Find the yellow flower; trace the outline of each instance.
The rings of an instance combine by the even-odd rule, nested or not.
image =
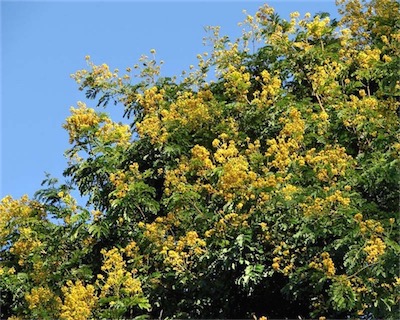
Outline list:
[[[354,217],[354,220],[358,222],[361,222],[363,218],[363,215],[361,213],[357,213]]]
[[[78,108],[71,107],[70,111],[71,111],[72,115],[66,119],[66,123],[62,126],[69,132],[69,142],[71,143],[80,139],[82,134],[88,131],[89,129],[94,128],[100,123],[101,119],[96,113],[94,109],[88,108],[85,103],[78,101]]]
[[[325,121],[329,119],[329,115],[324,111],[322,113],[321,111],[320,118],[321,120]]]
[[[214,148],[218,148],[218,147],[220,144],[221,143],[219,139],[214,139],[212,143],[212,145]]]
[[[103,249],[101,252],[105,259],[101,268],[101,269],[107,276],[98,275],[97,277],[101,280],[105,279],[104,284],[101,289],[100,298],[103,298],[110,295],[113,295],[119,298],[126,295],[133,296],[142,292],[140,280],[135,278],[133,273],[126,270],[126,263],[123,258],[119,249],[115,248],[108,250]],[[132,242],[123,250],[127,255],[131,255],[136,249],[136,243]]]
[[[322,259],[322,263],[325,271],[328,277],[333,277],[331,276],[335,275],[336,271],[333,261],[330,257],[329,253],[325,252],[324,251],[321,255]]]
[[[192,159],[197,160],[197,161],[202,164],[200,165],[206,169],[212,169],[215,167],[214,166],[210,158],[210,152],[204,147],[199,145],[195,145],[192,149],[191,151],[192,155]]]
[[[285,200],[289,201],[293,199],[292,198],[293,194],[299,189],[296,186],[289,184],[282,188],[282,192],[284,196]]]
[[[95,133],[95,136],[99,138],[99,140],[106,144],[115,143],[119,145],[125,146],[129,144],[132,134],[129,125],[123,125],[112,122],[110,119],[106,118],[104,121],[104,125]]]
[[[224,77],[226,81],[224,84],[227,94],[234,97],[240,101],[244,101],[251,85],[250,78],[250,74],[245,71],[244,67],[238,68],[234,67],[233,65],[229,65],[225,74],[224,73]]]
[[[368,263],[375,263],[379,258],[381,256],[385,253],[386,245],[381,238],[373,236],[370,240],[367,241],[366,245],[363,250],[367,255],[366,259]]]
[[[333,261],[330,256],[328,252],[324,252],[322,253],[321,253],[320,257],[315,258],[314,261],[309,262],[309,267],[323,272],[327,275],[326,276],[330,278],[334,276],[336,272],[336,269]]]
[[[248,177],[248,171],[249,165],[247,161],[244,157],[241,156],[229,159],[225,165],[224,163],[223,169],[223,173],[220,179],[220,185],[223,190],[226,190],[236,188],[242,188],[244,185]]]
[[[60,318],[64,320],[86,320],[90,318],[95,307],[96,303],[98,299],[95,293],[95,288],[91,285],[85,285],[79,280],[73,283],[70,279],[62,289],[61,289],[64,295],[64,302],[61,307],[61,311]]]
[[[28,303],[28,307],[32,310],[38,308],[42,303],[46,303],[49,299],[51,292],[48,288],[44,288],[40,287],[38,288],[33,288],[29,293],[25,295],[25,298]]]
[[[317,38],[321,37],[326,31],[327,29],[327,27],[330,21],[329,17],[327,17],[321,20],[319,16],[316,16],[313,21],[310,22],[306,24],[307,30],[309,34]]]

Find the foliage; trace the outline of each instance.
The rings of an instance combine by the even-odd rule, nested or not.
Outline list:
[[[182,81],[161,76],[154,49],[151,58],[143,57],[137,66],[139,81],[131,83],[131,67],[121,77],[118,70],[111,71],[106,64],[96,65],[87,56],[88,68],[72,75],[87,97],[98,101],[98,106],[106,106],[110,101],[123,106],[127,124],[115,123],[108,116],[79,102],[63,126],[69,133],[71,148],[65,153],[70,162],[64,173],[72,181],[63,185],[49,177],[34,199],[5,197],[0,204],[0,298],[2,318],[23,319],[156,318],[239,318],[265,315],[271,317],[357,317],[363,315],[388,319],[398,318],[399,288],[399,230],[398,226],[399,172],[399,80],[400,32],[399,2],[392,0],[374,0],[370,2],[347,0],[340,3],[341,21],[331,21],[328,14],[301,17],[295,11],[289,21],[282,19],[266,4],[254,16],[246,15],[242,37],[233,42],[219,34],[219,27],[210,28],[211,53],[198,55],[198,65],[183,75]],[[74,187],[89,200],[85,206],[79,205],[72,195]],[[214,81],[208,81],[211,70],[215,72]]]

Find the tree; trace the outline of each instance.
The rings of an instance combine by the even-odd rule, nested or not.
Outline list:
[[[239,318],[265,315],[271,317],[355,317],[366,315],[388,319],[398,318],[399,256],[398,200],[399,196],[399,77],[400,36],[399,2],[391,0],[375,0],[368,2],[349,0],[340,3],[341,21],[331,21],[328,13],[312,17],[294,12],[288,22],[280,17],[266,4],[253,16],[245,17],[243,36],[235,41],[219,34],[219,27],[209,28],[212,53],[198,56],[198,66],[185,75],[182,81],[161,76],[154,50],[152,59],[144,56],[136,67],[141,80],[132,84],[130,67],[123,76],[105,64],[95,65],[87,56],[88,68],[72,75],[88,98],[97,100],[97,106],[105,106],[110,102],[123,107],[127,124],[115,123],[108,116],[79,102],[63,125],[69,133],[71,147],[66,154],[70,161],[64,175],[72,181],[61,185],[49,176],[34,200],[3,198],[0,207],[0,252],[1,317],[49,319],[53,318],[70,319],[145,317],[194,318]],[[85,206],[79,205],[70,194],[74,188],[89,199]],[[213,70],[215,81],[206,78]]]

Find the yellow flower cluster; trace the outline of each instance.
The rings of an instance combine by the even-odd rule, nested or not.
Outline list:
[[[291,137],[298,142],[302,142],[304,137],[303,137],[305,129],[305,121],[302,119],[300,111],[294,108],[290,108],[288,112],[288,118],[285,118],[281,119],[281,122],[285,123],[285,124],[279,135],[280,137],[284,138]]]
[[[234,67],[233,65],[229,65],[224,76],[225,82],[224,84],[227,95],[235,99],[240,102],[246,101],[247,97],[248,91],[251,85],[250,79],[250,75],[247,71],[246,73],[244,65],[239,68]]]
[[[210,158],[211,153],[204,147],[199,145],[195,145],[192,149],[191,151],[192,157],[190,161],[190,165],[192,169],[196,171],[199,176],[205,176],[208,171],[213,169],[216,167],[215,166]]]
[[[129,190],[129,186],[127,183],[128,180],[127,175],[124,171],[119,170],[119,171],[110,174],[110,182],[115,186],[118,191],[115,195],[117,199],[124,198]]]
[[[0,246],[3,246],[6,242],[6,238],[11,231],[10,226],[12,222],[20,220],[23,221],[27,221],[29,217],[31,217],[37,214],[32,208],[32,203],[26,194],[19,200],[14,200],[11,196],[7,196],[1,199],[0,206]]]
[[[130,241],[127,246],[124,248],[124,252],[127,257],[132,258],[137,256],[139,251],[139,247],[138,247],[136,242],[134,241]]]
[[[137,94],[136,99],[137,101],[143,109],[144,119],[140,122],[136,123],[136,127],[138,134],[142,137],[147,136],[150,138],[152,143],[164,143],[167,139],[167,132],[160,119],[161,118],[160,111],[164,102],[165,89],[158,90],[158,88],[154,86],[144,91],[143,95]]]
[[[90,61],[90,56],[86,55],[85,59],[91,69],[90,71],[83,69],[84,70],[79,70],[73,74],[71,74],[71,78],[73,78],[79,85],[82,81],[91,86],[95,87],[108,88],[112,87],[113,83],[118,85],[122,85],[124,79],[129,81],[129,76],[125,75],[123,78],[119,78],[118,74],[120,70],[116,69],[112,72],[109,66],[105,63],[100,65],[96,65]]]
[[[256,174],[248,172],[249,168],[249,165],[247,161],[244,156],[240,156],[233,158],[229,159],[223,166],[223,172],[220,178],[219,183],[219,187],[224,194],[232,189],[242,189],[246,184],[251,177],[252,177],[254,181],[255,175]]]
[[[267,223],[263,222],[262,222],[258,225],[260,225],[260,231],[256,238],[258,238],[260,242],[268,242],[271,238],[271,232]]]
[[[214,155],[215,160],[219,163],[225,163],[230,158],[235,157],[238,155],[239,151],[236,146],[236,144],[234,140],[230,140],[228,144],[226,141],[229,135],[225,134],[221,134],[219,138],[223,139],[223,143],[218,139],[214,139],[212,143],[215,148],[218,148]]]
[[[290,250],[285,242],[280,242],[280,244],[276,246],[274,250],[273,249],[273,254],[276,255],[273,259],[272,268],[276,271],[282,272],[285,276],[289,276],[290,272],[294,270],[294,257],[295,256],[291,255]]]
[[[259,108],[264,108],[273,104],[276,98],[280,91],[281,85],[281,81],[278,75],[273,76],[266,70],[261,71],[261,81],[260,81],[260,77],[256,77],[256,80],[262,82],[261,83],[262,88],[261,92],[257,91],[253,93],[253,98],[251,104],[255,105]]]
[[[322,214],[326,213],[326,202],[322,199],[318,197],[310,204],[300,204],[300,205],[302,208],[305,216],[319,215]]]
[[[61,191],[57,194],[61,201],[67,206],[69,210],[69,214],[64,218],[65,223],[70,223],[71,214],[72,214],[76,213],[78,209],[78,205],[76,199],[74,199],[70,193],[62,191]]]
[[[205,252],[206,243],[203,239],[199,238],[196,231],[189,231],[183,236],[179,237],[178,241],[174,241],[170,238],[164,244],[160,253],[164,255],[164,263],[173,267],[174,270],[179,273],[189,269],[192,264],[193,257],[197,256]]]
[[[83,81],[82,80],[86,78],[88,74],[88,71],[85,69],[84,69],[76,71],[74,74],[72,74],[69,76],[75,80],[77,84],[79,84]]]
[[[257,140],[250,144],[250,139],[246,139],[249,148],[243,150],[241,155],[234,140],[229,140],[228,134],[224,133],[219,136],[219,139],[214,139],[212,145],[216,150],[213,154],[208,150],[202,146],[197,145],[191,150],[192,158],[181,157],[178,166],[165,172],[165,191],[166,195],[170,195],[174,192],[183,193],[188,191],[205,192],[222,196],[226,201],[233,200],[236,196],[238,201],[237,208],[241,209],[244,205],[243,201],[256,198],[255,190],[260,190],[259,196],[259,202],[267,201],[271,198],[267,193],[261,190],[275,186],[279,180],[281,182],[285,180],[276,179],[275,175],[265,167],[260,168],[259,163],[260,159],[264,157],[260,151],[260,141]],[[212,181],[212,176],[216,169],[218,170],[218,181]],[[197,180],[193,174],[194,173],[198,176]],[[252,170],[253,165],[257,170]]]
[[[85,103],[78,101],[78,108],[71,107],[70,110],[72,115],[66,119],[66,123],[62,126],[69,132],[69,142],[72,143],[75,141],[78,141],[82,134],[86,132],[90,129],[96,128],[101,121],[101,119],[94,109],[87,107]]]
[[[325,252],[324,251],[321,255],[322,262],[323,268],[328,276],[332,276],[335,275],[336,271],[335,266],[332,259],[330,257],[329,253]]]
[[[33,232],[31,228],[27,227],[20,227],[19,231],[20,235],[18,239],[12,246],[10,249],[10,253],[17,255],[19,258],[19,264],[24,266],[25,261],[29,254],[30,254],[39,248],[42,244],[40,240],[36,238],[36,233]]]
[[[134,163],[129,166],[129,170],[125,171],[121,170],[117,170],[116,172],[110,174],[109,178],[111,183],[115,186],[116,190],[112,194],[115,199],[120,199],[125,197],[129,191],[130,186],[136,182],[142,180],[142,176],[140,172],[138,163]]]
[[[366,69],[373,68],[376,63],[380,61],[380,57],[381,51],[377,48],[373,48],[375,49],[367,49],[359,51],[358,55],[356,60],[361,68]]]
[[[334,203],[338,203],[344,206],[348,206],[350,203],[350,198],[344,197],[343,196],[341,191],[340,190],[336,190],[334,193],[329,196],[328,196],[324,199],[329,203],[333,204]]]
[[[365,234],[365,233],[369,232],[371,234],[375,235],[379,235],[383,234],[385,230],[384,229],[382,225],[379,221],[372,219],[363,220],[363,216],[361,213],[357,213],[354,217],[354,219],[359,225],[361,233]],[[390,222],[392,221],[391,219]]]
[[[273,263],[272,265],[273,269],[277,271],[278,270],[280,269],[280,263],[279,265],[281,258],[279,257],[274,257],[273,259]]]
[[[144,236],[151,244],[154,254],[161,254],[166,265],[171,267],[175,272],[180,273],[189,270],[195,262],[198,256],[205,252],[206,242],[198,236],[197,231],[187,231],[184,235],[177,237],[173,231],[177,227],[179,227],[180,222],[177,218],[177,212],[181,209],[177,209],[164,217],[157,217],[154,222],[146,224],[142,223],[139,223],[139,227],[144,229]]]
[[[242,32],[242,36],[240,40],[243,44],[243,51],[248,51],[249,49],[249,42],[252,41],[253,43],[262,41],[261,40],[261,28],[260,22],[257,16],[253,16],[249,14],[248,14],[246,10],[241,11],[246,15],[246,17],[243,22],[239,22],[237,26],[243,27]]]
[[[159,89],[155,86],[148,89],[146,89],[142,95],[138,94],[136,97],[138,102],[143,109],[143,111],[145,115],[157,113],[160,108],[164,103],[164,99],[165,91],[164,89]]]
[[[103,215],[103,213],[101,211],[97,210],[91,210],[91,214],[92,216],[94,221],[98,221]]]
[[[313,90],[316,94],[319,94],[325,96],[334,96],[340,87],[339,83],[336,80],[344,68],[343,65],[335,61],[326,60],[323,65],[319,66],[315,66],[312,71],[308,75],[308,77],[311,82]]]
[[[316,122],[317,132],[317,134],[322,136],[323,135],[328,131],[330,122],[329,121],[330,115],[325,111],[324,110],[319,113],[314,113],[311,115],[311,119]]]
[[[363,218],[363,215],[360,213],[358,213],[354,215],[354,220],[358,222],[361,222]]]
[[[177,168],[168,170],[166,170],[165,174],[164,189],[165,193],[167,196],[171,195],[173,191],[183,193],[188,190],[190,186],[187,181],[185,174],[189,172],[190,167],[187,158],[182,157],[179,164]]]
[[[323,198],[317,197],[314,199],[309,196],[305,200],[310,203],[301,203],[300,206],[303,210],[304,215],[308,217],[311,216],[317,216],[331,213],[335,211],[335,207],[339,205],[346,206],[350,205],[350,199],[346,197],[343,197],[341,190],[337,190],[332,194]]]
[[[154,114],[149,114],[140,122],[136,123],[136,128],[138,133],[140,137],[149,137],[152,144],[160,143],[161,144],[167,141],[168,133],[166,129],[162,124],[161,120],[160,120],[158,115]]]
[[[125,146],[129,144],[132,135],[129,126],[115,123],[104,114],[99,115],[94,109],[87,107],[85,103],[81,102],[78,102],[78,108],[71,107],[71,111],[72,115],[66,119],[66,123],[62,126],[69,132],[69,143],[77,142],[84,135],[92,131],[94,132],[94,136],[98,138],[103,143],[107,144],[114,143]]]
[[[12,317],[8,317],[7,320],[25,320],[21,317],[17,316],[10,316]]]
[[[298,191],[298,187],[295,186],[291,184],[287,184],[281,189],[281,193],[283,194],[285,200],[288,201],[292,200],[293,195]]]
[[[44,262],[40,260],[33,262],[33,272],[30,273],[30,275],[36,284],[42,283],[48,278],[49,274],[48,268],[47,267],[44,263]]]
[[[273,7],[271,7],[267,4],[263,4],[258,10],[256,14],[256,18],[257,18],[259,22],[266,20],[268,17],[273,15],[275,11]]]
[[[214,227],[210,229],[205,232],[205,238],[209,238],[215,235],[220,236],[218,235],[224,236],[229,229],[236,229],[240,227],[247,227],[249,226],[248,221],[247,221],[250,215],[248,214],[239,214],[235,212],[231,212],[226,214],[220,219],[215,223]],[[222,216],[223,212],[222,211],[218,213],[220,213]]]
[[[189,92],[184,92],[178,97],[177,101],[171,104],[168,109],[164,109],[160,112],[162,117],[161,120],[164,126],[168,128],[174,128],[178,126],[182,126],[190,128],[191,130],[195,130],[199,128],[210,120],[211,116],[207,101],[213,98],[210,90],[203,90],[196,94]]]
[[[351,32],[353,36],[358,35],[364,38],[369,38],[369,32],[367,32],[368,28],[368,21],[367,19],[371,12],[370,10],[364,10],[363,6],[359,0],[350,0],[352,1],[339,0],[337,4],[344,4],[343,8],[338,11],[343,15],[342,19],[342,23],[349,23]]]
[[[288,169],[290,165],[294,162],[299,159],[296,151],[300,148],[299,143],[295,140],[291,138],[285,139],[281,137],[270,139],[267,140],[268,148],[265,154],[268,158],[273,156],[273,159],[269,161],[269,166],[277,168],[279,171],[279,173],[285,173]]]
[[[61,304],[61,299],[58,297],[46,286],[47,287],[40,287],[32,288],[30,292],[25,295],[25,300],[27,301],[29,309],[32,310],[38,310],[43,308],[47,305],[51,304],[54,309],[59,309]]]
[[[173,213],[169,213],[166,217],[157,217],[153,223],[147,223],[139,222],[138,226],[144,229],[144,235],[147,240],[156,245],[157,249],[161,247],[166,238],[167,231],[174,225],[178,226],[179,222],[177,221],[176,217]]]
[[[345,176],[346,170],[353,165],[354,162],[351,156],[347,155],[346,151],[344,147],[336,146],[329,146],[329,145],[325,147],[325,150],[322,150],[317,153],[315,147],[307,151],[304,159],[306,163],[310,165],[315,173],[317,178],[321,181],[327,182],[329,181],[336,180],[338,176]]]
[[[133,273],[126,270],[126,264],[119,249],[115,248],[108,250],[103,249],[101,252],[105,259],[101,268],[101,269],[107,276],[105,280],[102,274],[98,275],[98,281],[103,280],[104,283],[101,289],[100,298],[105,297],[110,294],[118,298],[125,296],[133,296],[142,293],[141,283],[139,279],[135,278]]]
[[[65,320],[86,320],[90,318],[95,307],[98,299],[95,293],[95,289],[93,285],[84,285],[79,279],[74,283],[70,280],[68,280],[65,286],[62,287],[62,291],[64,296],[64,301],[61,307],[60,319]]]
[[[290,43],[289,36],[289,32],[290,34],[293,30],[294,25],[291,25],[289,29],[285,31],[282,26],[282,25],[278,24],[274,24],[274,32],[269,35],[265,42],[274,46],[276,46],[282,48],[283,50],[287,49],[288,45]]]
[[[301,159],[298,154],[298,150],[299,150],[304,137],[305,123],[301,116],[301,112],[294,108],[290,108],[288,112],[288,118],[281,118],[280,121],[286,124],[276,138],[270,139],[267,140],[268,147],[265,156],[274,158],[269,163],[269,167],[274,167],[278,169],[280,173],[285,173],[291,164],[296,161]]]
[[[379,258],[381,256],[385,253],[386,245],[382,239],[380,237],[372,236],[367,242],[365,247],[363,249],[366,254],[367,254],[366,261],[369,263],[375,263]]]
[[[104,125],[96,132],[96,136],[105,144],[116,143],[117,145],[128,146],[131,139],[132,134],[129,125],[124,125],[116,123],[112,121],[108,117],[104,121]]]
[[[92,70],[91,74],[94,78],[95,85],[99,85],[100,84],[106,80],[110,79],[113,77],[113,73],[111,72],[109,66],[106,64],[104,63],[100,65],[99,66],[95,65],[92,66]]]
[[[359,132],[359,136],[364,138],[371,137],[376,137],[378,131],[386,130],[390,130],[392,125],[396,126],[393,122],[393,120],[384,115],[387,114],[386,108],[391,108],[391,106],[386,106],[384,103],[378,104],[378,100],[374,97],[366,96],[365,91],[364,90],[360,90],[361,99],[353,95],[350,96],[350,100],[348,101],[343,109],[342,118],[343,123],[346,127],[350,128],[355,132]],[[393,109],[394,103],[392,107]]]
[[[332,277],[335,275],[336,271],[335,265],[328,252],[323,252],[320,257],[314,261],[310,262],[309,267],[314,269],[319,270],[325,273],[327,277]]]
[[[313,21],[308,22],[306,25],[308,35],[309,35],[315,38],[321,38],[321,36],[325,34],[329,29],[328,28],[330,22],[330,18],[329,17],[325,17],[325,18],[321,20],[320,16],[316,16]]]

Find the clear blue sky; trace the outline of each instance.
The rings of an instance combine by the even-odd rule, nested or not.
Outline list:
[[[99,2],[91,1],[1,1],[1,142],[0,199],[8,194],[16,198],[26,194],[31,196],[39,189],[46,172],[60,179],[67,164],[63,154],[68,147],[68,135],[61,126],[69,113],[70,106],[75,106],[78,100],[85,101],[84,93],[79,91],[70,74],[86,66],[85,55],[90,55],[95,64],[107,63],[111,69],[117,68],[121,70],[134,65],[142,54],[148,54],[151,48],[157,49],[157,58],[164,60],[163,75],[178,75],[190,65],[196,63],[196,54],[205,52],[201,39],[205,36],[204,27],[210,25],[221,25],[222,33],[233,37],[239,35],[241,30],[236,24],[245,18],[241,10],[245,9],[252,15],[264,1],[126,1],[122,2],[112,1]],[[333,0],[322,0],[309,1],[268,1],[282,17],[287,17],[289,12],[299,11],[301,15],[307,12],[314,13],[327,10],[333,17],[338,15]],[[113,110],[114,114],[123,110]],[[88,106],[95,106],[93,101]]]

